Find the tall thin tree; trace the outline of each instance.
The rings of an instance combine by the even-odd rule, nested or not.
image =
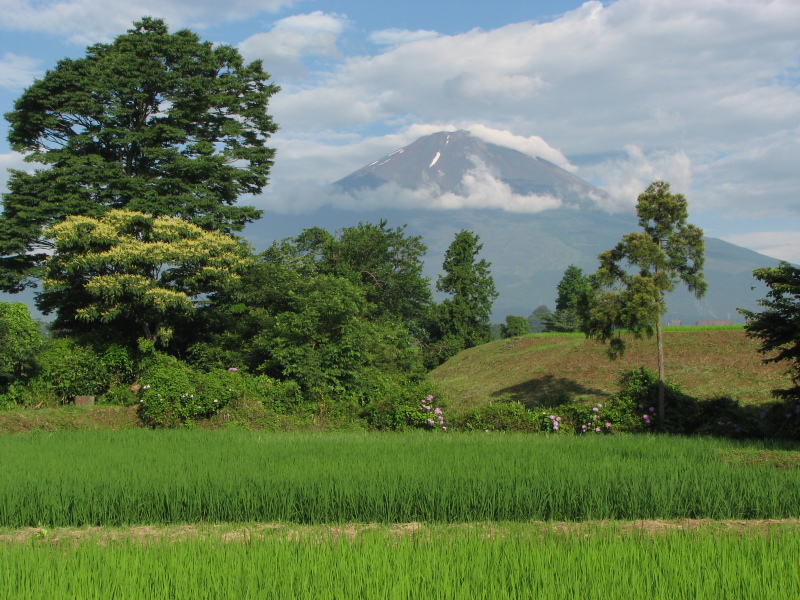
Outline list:
[[[688,223],[688,204],[683,195],[670,193],[670,184],[663,181],[654,181],[637,199],[637,213],[642,231],[626,234],[614,248],[599,254],[600,268],[590,277],[591,287],[582,297],[579,307],[582,321],[582,330],[588,337],[609,343],[609,354],[613,359],[625,353],[625,340],[619,335],[622,330],[628,330],[638,337],[657,335],[659,387],[658,394],[658,418],[662,426],[665,418],[664,361],[663,339],[661,320],[666,311],[665,294],[673,290],[681,282],[700,299],[708,288],[703,276],[704,254],[703,230]]]

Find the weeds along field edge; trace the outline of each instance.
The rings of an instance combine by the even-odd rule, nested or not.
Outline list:
[[[316,599],[339,598],[569,598],[734,599],[791,598],[800,596],[800,581],[796,576],[796,558],[800,553],[800,534],[796,526],[728,531],[715,528],[644,530],[622,525],[583,524],[568,531],[553,527],[516,524],[484,525],[469,527],[432,527],[400,532],[389,528],[367,528],[354,535],[330,535],[330,531],[300,536],[288,535],[286,530],[243,538],[207,536],[178,540],[163,537],[145,541],[127,538],[86,537],[78,541],[66,538],[58,542],[45,540],[0,544],[0,568],[5,584],[0,590],[0,598],[44,599],[129,597],[146,600],[152,598],[312,598]]]
[[[758,519],[800,517],[800,469],[742,461],[720,460],[720,453],[757,450],[765,445],[712,439],[625,435],[587,436],[484,434],[265,434],[251,432],[186,430],[174,431],[131,430],[0,436],[0,527],[70,527],[145,524],[247,522],[339,523],[356,522],[393,523],[403,522],[452,523],[479,521],[577,521],[607,519],[672,519],[677,518]]]

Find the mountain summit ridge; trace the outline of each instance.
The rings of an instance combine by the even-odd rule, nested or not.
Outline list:
[[[551,197],[557,199],[566,206],[573,205],[592,209],[596,201],[608,200],[605,192],[544,158],[529,155],[512,148],[485,141],[466,130],[451,131],[442,131],[424,136],[357,170],[334,183],[337,188],[351,192],[374,190],[391,183],[408,190],[427,190],[432,198],[449,194],[468,196],[471,192],[469,183],[477,178],[488,176],[509,186],[512,192],[519,196]],[[531,206],[531,212],[539,212],[540,208]]]

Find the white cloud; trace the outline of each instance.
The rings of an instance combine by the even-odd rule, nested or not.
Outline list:
[[[797,200],[797,191],[800,187],[800,175],[797,168],[797,158],[800,154],[800,127],[796,127],[770,133],[762,137],[754,136],[737,144],[712,146],[710,155],[702,157],[702,165],[694,171],[698,190],[704,207],[728,212],[733,206],[740,216],[748,218],[785,217],[800,217],[800,204]]]
[[[561,200],[552,196],[524,195],[515,194],[509,185],[497,179],[485,166],[477,164],[476,168],[467,172],[461,182],[461,194],[456,194],[451,192],[441,195],[435,192],[431,196],[431,207],[451,210],[465,208],[477,209],[482,208],[500,209],[507,212],[518,213],[536,213],[551,209],[558,208],[562,205]]]
[[[431,30],[420,30],[412,31],[404,29],[393,28],[374,32],[369,35],[369,40],[378,45],[395,45],[409,43],[425,39],[435,38],[439,36],[438,32]]]
[[[632,144],[625,147],[626,156],[604,162],[593,169],[595,178],[600,180],[602,189],[608,192],[610,198],[596,200],[601,207],[612,212],[634,210],[639,196],[651,182],[658,180],[670,182],[672,193],[685,193],[691,188],[691,159],[683,152],[654,151],[648,152]]]
[[[765,255],[791,262],[795,264],[800,264],[800,236],[797,231],[761,231],[748,233],[727,235],[722,238],[731,243],[752,249]]]
[[[21,90],[30,85],[36,77],[42,74],[40,67],[40,61],[36,59],[7,52],[0,58],[0,87],[6,88],[14,91]]]
[[[291,5],[297,0],[226,0],[223,6],[216,0],[129,0],[123,3],[106,0],[3,0],[0,4],[0,27],[7,29],[45,32],[64,36],[70,41],[81,44],[95,43],[99,40],[109,40],[130,28],[131,23],[146,15],[164,18],[174,28],[187,27],[202,28],[212,23],[241,20],[263,12],[274,12]]]
[[[533,135],[527,137],[516,135],[506,130],[494,129],[483,124],[475,123],[460,128],[468,129],[475,136],[487,142],[512,148],[531,156],[543,158],[566,170],[573,172],[577,170],[561,152],[551,146],[539,136]]]
[[[264,32],[253,35],[241,42],[238,47],[246,59],[262,59],[270,73],[275,77],[300,77],[306,70],[300,60],[307,55],[326,58],[337,58],[341,56],[337,44],[338,37],[347,26],[347,19],[345,15],[327,14],[317,10],[312,13],[288,17],[277,21],[269,32]]]
[[[331,14],[320,11],[315,11],[308,14],[293,15],[279,20],[275,23],[274,28],[289,31],[310,35],[320,32],[326,32],[338,35],[342,33],[347,24],[347,20],[346,16],[333,13]]]

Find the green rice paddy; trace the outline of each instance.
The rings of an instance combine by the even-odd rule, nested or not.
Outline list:
[[[795,449],[721,440],[650,436],[586,436],[482,434],[266,434],[237,431],[163,431],[131,430],[0,436],[0,599],[301,598],[415,598],[748,599],[800,597],[800,579],[796,575],[800,544],[800,476]],[[684,527],[674,519],[702,519]]]
[[[135,430],[0,436],[0,527],[71,526],[214,522],[377,523],[409,522],[446,523],[494,521],[709,518],[714,519],[759,519],[800,517],[800,470],[719,460],[720,451],[739,449],[741,444],[717,440],[638,436],[583,436],[476,434],[469,435],[403,434],[260,434],[251,432],[165,431]]]
[[[731,536],[710,530],[647,532],[588,524],[573,532],[512,524],[504,527],[440,528],[402,535],[382,528],[363,531],[354,537],[316,532],[298,538],[281,533],[243,540],[230,540],[217,536],[203,536],[181,541],[162,539],[156,542],[88,538],[76,543],[68,539],[56,543],[30,541],[0,545],[1,598],[51,599],[65,597],[87,599],[134,598],[138,600],[169,598],[216,599],[222,598],[321,599],[379,598],[384,599],[509,599],[618,598],[739,600],[800,597],[800,579],[796,576],[800,542],[799,531],[744,531]]]

